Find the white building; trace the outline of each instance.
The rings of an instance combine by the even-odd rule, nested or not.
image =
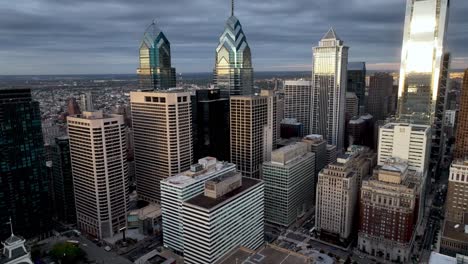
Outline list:
[[[429,126],[403,123],[389,123],[379,128],[378,157],[378,165],[384,165],[387,160],[391,158],[399,158],[408,162],[409,168],[423,173],[424,176],[427,171],[430,157],[431,129]]]
[[[177,174],[190,168],[193,157],[192,130],[190,93],[178,90],[167,90],[169,91],[147,92],[131,92],[130,97],[132,112],[134,144],[135,164],[137,191],[139,198],[149,202],[160,203],[160,181],[166,178]]]
[[[345,125],[345,106],[347,78],[348,50],[341,39],[339,39],[332,27],[323,38],[319,41],[319,46],[313,48],[314,57],[313,63],[312,86],[313,84],[312,96],[311,123],[312,133],[323,135],[327,140],[329,144],[337,146],[337,152],[342,153],[344,147]]]
[[[68,117],[68,124],[70,148],[76,211],[78,228],[87,233],[99,238],[105,238],[110,237],[119,232],[119,229],[127,226],[128,188],[128,166],[126,160],[126,131],[123,116],[117,115],[104,115],[101,110],[97,112],[85,112],[81,115]]]
[[[205,192],[183,203],[184,249],[184,261],[188,264],[198,263],[202,264],[209,263],[215,263],[227,253],[239,246],[255,250],[264,243],[264,182],[256,179],[242,177],[241,173],[231,172],[226,175],[216,178],[205,183]]]
[[[182,218],[183,214],[182,207],[182,203],[195,196],[201,194],[204,190],[205,182],[226,174],[230,172],[235,172],[236,168],[235,164],[224,162],[220,162],[211,157],[200,159],[198,163],[191,166],[190,170],[181,173],[161,181],[161,200],[163,219],[162,219],[164,234],[163,238],[164,242],[164,246],[168,247],[177,252],[183,252],[184,243],[183,242],[183,235],[184,231]]]
[[[265,220],[270,223],[288,227],[301,217],[311,208],[312,204],[315,187],[315,154],[308,151],[308,144],[300,142],[295,144],[283,147],[273,152],[271,161],[263,163],[263,179],[265,183]]]
[[[82,112],[87,111],[91,112],[94,111],[94,97],[92,93],[93,92],[87,92],[85,93],[80,95],[80,109]]]
[[[446,110],[445,113],[445,126],[447,126],[453,128],[455,127],[456,118],[457,116],[458,110]]]
[[[310,120],[311,116],[311,100],[312,88],[311,81],[305,80],[286,80],[283,85],[284,95],[284,118],[294,118],[303,125],[304,134],[307,135],[310,133],[310,128],[311,124]]]

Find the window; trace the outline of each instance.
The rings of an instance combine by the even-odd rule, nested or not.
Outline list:
[[[145,102],[151,102],[151,97],[147,96],[145,96]]]

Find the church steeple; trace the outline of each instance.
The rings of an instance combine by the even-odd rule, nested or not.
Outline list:
[[[2,261],[1,263],[8,264],[17,264],[22,263],[33,264],[32,259],[31,261],[30,255],[25,246],[25,240],[21,238],[14,235],[13,230],[13,226],[11,216],[9,222],[5,223],[10,225],[11,235],[5,242],[2,242],[3,248],[2,254],[0,257]]]

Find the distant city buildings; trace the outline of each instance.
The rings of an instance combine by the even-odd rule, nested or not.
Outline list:
[[[254,85],[253,84],[253,68],[251,58],[251,51],[239,20],[234,16],[234,5],[232,5],[231,15],[226,22],[224,31],[219,39],[219,43],[216,49],[215,58],[214,78],[213,79],[215,87],[221,90],[222,97],[227,97],[235,95],[249,95],[253,94]]]
[[[81,111],[86,111],[90,112],[94,111],[94,97],[92,93],[92,92],[89,91],[85,93],[80,95],[80,107]]]
[[[231,172],[226,175],[205,182],[204,194],[200,194],[182,203],[182,209],[184,213],[183,221],[184,231],[183,237],[184,243],[184,263],[215,263],[235,247],[240,246],[255,250],[264,244],[264,183],[260,180],[242,177],[241,172]]]
[[[310,134],[311,128],[311,105],[312,85],[310,81],[306,80],[286,80],[283,85],[284,95],[284,118],[293,118],[303,125],[303,131],[304,135]]]
[[[101,239],[111,237],[119,232],[121,228],[127,227],[128,193],[128,170],[126,159],[125,125],[122,115],[104,115],[101,110],[96,112],[84,112],[83,114],[67,118],[68,124],[71,159],[77,221],[78,228],[84,232]]]
[[[358,103],[359,115],[362,111],[361,110],[365,105],[366,75],[366,62],[348,62],[347,67],[347,92],[355,93],[358,98]]]
[[[171,65],[171,50],[170,43],[163,32],[159,28],[154,21],[151,25],[149,25],[144,34],[139,50],[139,67],[137,70],[140,82],[140,89],[145,91],[158,90],[165,90],[176,87],[176,70]]]
[[[421,182],[421,178],[420,173],[409,169],[408,165],[405,161],[398,159],[389,159],[380,167],[376,169],[373,176],[363,181],[360,197],[360,217],[358,245],[359,250],[371,255],[380,257],[388,261],[405,262],[409,261],[413,242],[414,242],[416,226],[418,222],[418,213],[419,199],[421,199],[419,190]]]
[[[189,170],[168,178],[161,181],[161,200],[163,221],[162,219],[164,234],[163,238],[165,246],[179,253],[184,253],[184,245],[183,236],[184,232],[183,219],[185,213],[182,209],[182,203],[204,192],[205,182],[213,179],[236,171],[235,164],[218,161],[214,158],[210,157],[206,157],[199,160],[198,163],[192,165]]]
[[[271,161],[264,162],[262,171],[265,189],[265,221],[277,225],[288,227],[293,224],[296,220],[302,216],[311,208],[312,204],[315,187],[315,154],[308,151],[308,144],[300,142],[273,151]]]
[[[40,235],[48,231],[51,226],[51,212],[49,204],[49,182],[47,176],[43,137],[41,127],[41,120],[39,103],[31,98],[31,89],[0,89],[0,222],[3,226],[0,230],[0,237],[6,237],[11,233],[5,225],[11,217],[17,231],[27,237]]]
[[[461,91],[460,103],[457,123],[456,127],[455,148],[453,156],[454,159],[465,159],[468,155],[468,68],[465,72],[463,84]]]
[[[75,98],[72,97],[67,100],[67,111],[68,115],[72,116],[75,115],[81,114],[81,111],[78,103]]]
[[[139,199],[155,203],[160,203],[160,181],[166,178],[177,174],[190,168],[193,158],[192,133],[191,100],[190,93],[178,90],[171,91],[149,92],[131,92],[130,97],[132,110],[136,179],[136,186]]]
[[[345,106],[347,78],[346,80],[348,57],[348,47],[345,46],[342,40],[338,38],[334,30],[330,29],[320,41],[318,46],[314,47],[313,54],[314,52],[312,84],[313,88],[312,93],[312,106],[311,113],[312,133],[322,135],[327,139],[329,144],[337,146],[337,152],[342,152],[344,147],[345,123]]]

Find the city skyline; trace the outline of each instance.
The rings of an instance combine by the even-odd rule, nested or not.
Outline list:
[[[82,74],[133,73],[138,63],[136,56],[141,36],[146,26],[155,18],[172,43],[173,65],[182,73],[197,72],[210,72],[214,65],[213,51],[221,33],[219,26],[223,24],[230,11],[230,1],[198,1],[194,3],[188,1],[183,5],[191,12],[183,14],[177,7],[180,3],[166,1],[160,5],[144,0],[134,3],[118,0],[111,0],[100,2],[90,0],[76,4],[59,3],[51,0],[40,0],[33,4],[23,0],[12,5],[2,2],[0,10],[0,35],[0,54],[5,62],[0,68],[0,74]],[[236,5],[236,15],[241,20],[252,50],[253,67],[258,71],[307,71],[311,70],[312,46],[331,25],[335,28],[350,47],[350,61],[365,60],[369,70],[396,70],[399,66],[403,28],[405,1],[373,1],[369,3],[359,0],[347,1],[346,6],[340,4],[340,0],[327,1],[327,3],[311,3],[304,1],[287,2],[269,1],[260,4],[237,0]],[[468,22],[464,21],[463,15],[468,9],[468,2],[453,1],[449,22],[448,49],[453,54],[452,69],[468,67],[468,52],[463,51],[463,45],[468,39],[466,32]],[[283,46],[293,43],[294,48],[285,53]],[[373,50],[372,54],[367,52],[371,46]],[[147,6],[155,6],[154,11]]]

